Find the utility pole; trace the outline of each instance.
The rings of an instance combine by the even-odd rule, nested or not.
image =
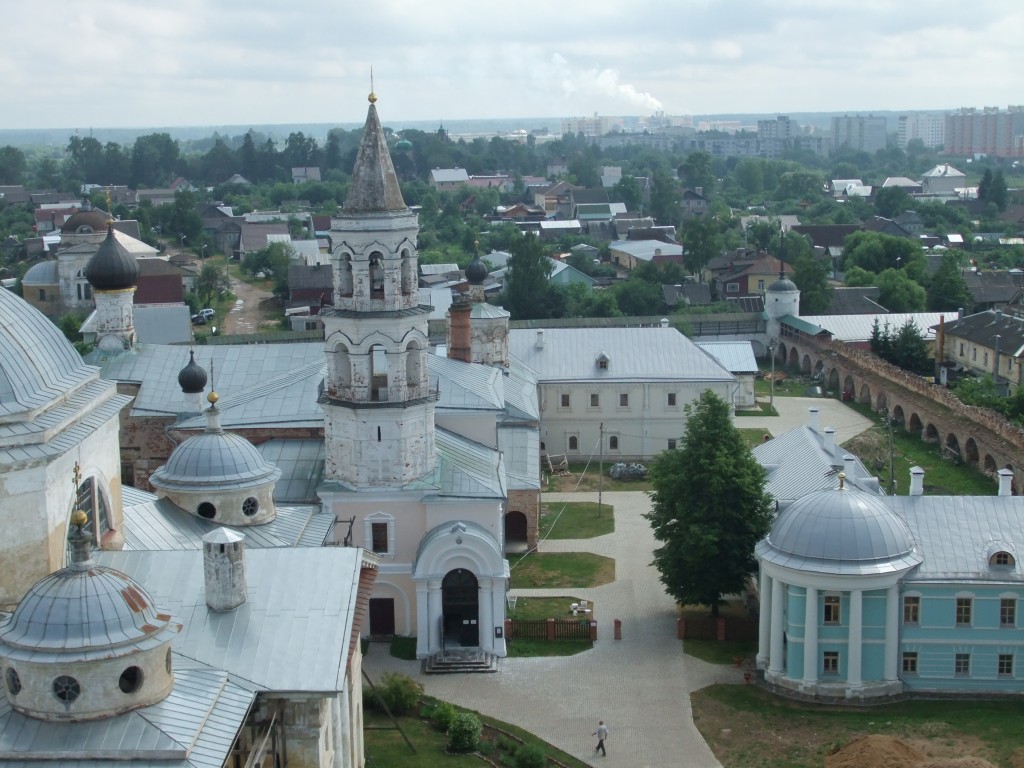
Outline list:
[[[774,407],[775,365],[775,342],[771,341],[768,346],[768,350],[771,361],[770,395],[769,410],[769,415],[771,416],[775,415]]]
[[[887,410],[886,415],[888,437],[889,459],[889,472],[888,495],[894,495],[895,491],[894,468],[894,448],[892,422],[891,412]]]
[[[599,426],[599,486],[598,517],[601,517],[602,513],[603,470],[603,421]]]

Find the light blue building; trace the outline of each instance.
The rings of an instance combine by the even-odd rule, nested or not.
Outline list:
[[[1001,470],[999,496],[923,496],[923,469],[911,469],[911,496],[887,497],[850,487],[841,472],[833,489],[809,493],[781,510],[768,536],[757,545],[761,601],[758,661],[768,683],[814,697],[866,699],[908,693],[1021,694],[1024,677],[1024,635],[1019,618],[1019,604],[1024,591],[1024,574],[1018,562],[1024,550],[1024,499],[1010,495],[1011,470]]]

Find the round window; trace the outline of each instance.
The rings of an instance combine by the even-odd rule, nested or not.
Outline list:
[[[242,510],[245,515],[250,517],[256,514],[259,509],[259,501],[254,497],[249,497],[244,500],[242,507]]]
[[[5,673],[5,679],[7,688],[10,694],[14,696],[20,692],[22,687],[19,676],[15,669],[8,667]]]
[[[142,686],[143,676],[142,670],[135,665],[124,670],[121,674],[118,683],[120,690],[124,693],[128,694],[136,692]]]
[[[166,654],[165,663],[165,667],[168,674],[172,674],[172,653],[170,649],[168,649]]]
[[[54,681],[52,687],[55,696],[63,702],[70,703],[76,700],[80,694],[80,686],[78,682],[75,678],[64,675],[60,675]]]
[[[216,515],[217,509],[211,502],[203,502],[198,506],[197,511],[198,515],[206,519],[213,519]]]

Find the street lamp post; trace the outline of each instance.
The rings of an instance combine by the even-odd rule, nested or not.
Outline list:
[[[205,251],[207,247],[207,243],[206,245],[205,243],[201,245],[200,252],[200,258],[202,261],[205,257]]]
[[[775,342],[771,341],[768,345],[768,349],[771,363],[770,388],[769,415],[774,415],[774,389],[775,357]]]

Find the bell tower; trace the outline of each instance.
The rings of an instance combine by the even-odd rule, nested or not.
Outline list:
[[[377,97],[373,92],[345,204],[331,222],[334,306],[320,313],[325,326],[327,374],[320,400],[325,412],[326,479],[337,481],[354,490],[398,488],[432,471],[434,464],[434,406],[438,392],[428,383],[428,317],[432,307],[419,304],[416,240],[418,229],[417,215],[405,205],[375,106]]]

